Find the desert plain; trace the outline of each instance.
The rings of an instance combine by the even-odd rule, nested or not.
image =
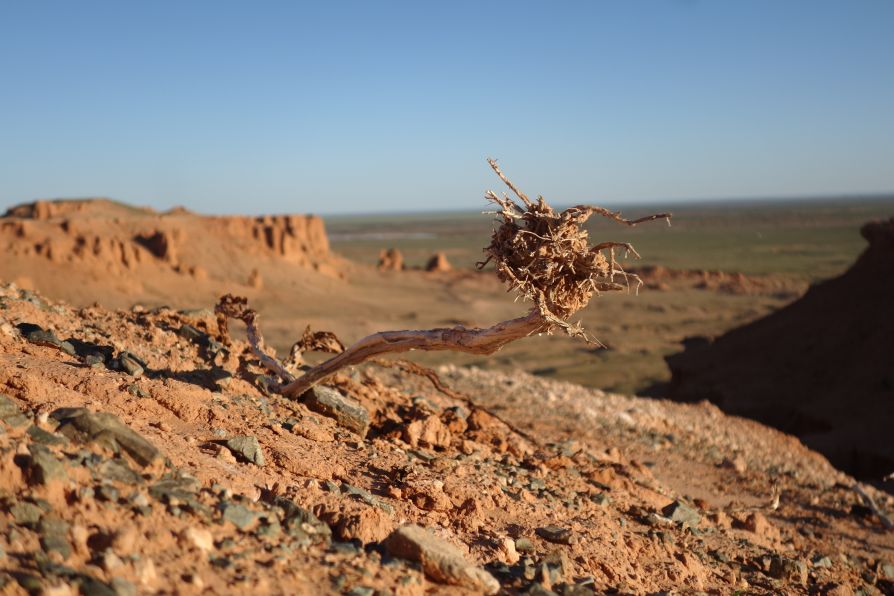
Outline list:
[[[589,343],[554,332],[513,342],[492,356],[436,352],[401,355],[436,372],[439,381],[374,363],[346,369],[295,401],[276,394],[237,322],[223,329],[213,309],[223,293],[244,296],[255,310],[270,353],[285,358],[306,329],[334,332],[345,344],[382,330],[489,326],[531,308],[504,288],[488,266],[478,269],[494,218],[477,213],[402,214],[321,218],[309,215],[211,216],[177,208],[162,213],[105,199],[36,202],[13,208],[0,220],[0,500],[0,589],[7,593],[341,593],[356,594],[491,593],[785,593],[874,594],[894,591],[893,499],[883,478],[894,470],[894,349],[891,344],[894,259],[894,197],[627,207],[629,218],[670,208],[673,225],[656,222],[629,228],[596,218],[587,224],[592,240],[631,242],[643,258],[622,260],[630,290],[599,295],[577,317],[598,342]],[[311,366],[329,354],[307,354]]]

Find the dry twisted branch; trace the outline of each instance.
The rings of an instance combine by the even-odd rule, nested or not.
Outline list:
[[[301,339],[294,343],[290,351],[289,358],[283,363],[287,366],[299,367],[303,362],[303,354],[312,351],[336,354],[343,352],[345,347],[335,334],[327,331],[322,331],[312,332],[310,325],[308,325],[305,330]]]
[[[527,316],[502,322],[485,329],[470,329],[463,327],[381,332],[365,337],[341,353],[311,369],[301,377],[285,386],[282,392],[289,397],[298,397],[311,387],[345,366],[355,365],[382,354],[405,352],[413,350],[434,351],[447,350],[478,354],[492,354],[510,342],[547,329],[548,326],[536,312],[531,312]]]
[[[417,376],[425,377],[438,391],[451,398],[467,400],[466,396],[451,389],[445,385],[437,373],[431,369],[414,362],[402,359],[392,360],[381,358],[374,358],[369,360],[370,363],[386,368],[394,369]]]
[[[248,307],[246,298],[228,294],[221,297],[215,308],[215,312],[218,316],[218,325],[225,340],[229,343],[228,327],[227,322],[228,318],[234,318],[242,320],[246,326],[248,340],[253,352],[263,366],[276,375],[285,383],[292,383],[296,379],[285,367],[281,362],[274,357],[266,353],[264,341],[258,325],[258,314],[252,309]]]
[[[629,278],[641,284],[638,277],[625,273],[615,258],[615,248],[622,248],[629,254],[639,256],[630,244],[621,242],[605,242],[590,246],[587,232],[582,226],[594,214],[631,226],[648,221],[671,218],[668,212],[632,220],[623,219],[620,214],[600,207],[579,205],[557,214],[541,197],[533,202],[507,178],[492,158],[488,162],[496,174],[521,201],[521,206],[505,194],[502,198],[490,190],[485,194],[486,198],[500,207],[501,223],[494,231],[490,245],[484,249],[487,258],[477,265],[482,268],[493,259],[497,275],[522,297],[534,305],[526,316],[504,321],[483,329],[461,327],[379,332],[362,339],[346,349],[327,335],[316,336],[307,329],[304,336],[292,349],[291,360],[298,364],[304,351],[317,348],[338,354],[307,371],[297,379],[280,363],[265,352],[254,312],[247,308],[245,301],[225,296],[218,307],[219,314],[243,319],[249,328],[249,337],[254,352],[265,366],[279,376],[285,384],[279,389],[285,396],[296,397],[344,367],[358,364],[384,354],[417,350],[430,351],[447,350],[478,354],[492,354],[508,343],[536,333],[549,332],[556,328],[590,341],[579,324],[568,323],[568,318],[587,305],[591,297],[605,291],[618,291],[629,287]]]

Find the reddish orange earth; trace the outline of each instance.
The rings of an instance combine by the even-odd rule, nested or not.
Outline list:
[[[266,391],[262,373],[240,340],[226,346],[211,311],[75,308],[5,284],[0,289],[0,589],[5,593],[314,593],[387,594],[522,592],[545,594],[626,593],[890,593],[894,587],[894,535],[852,489],[853,481],[793,438],[753,422],[725,415],[708,403],[686,405],[610,394],[520,374],[501,374],[447,367],[439,371],[445,383],[469,397],[462,401],[439,394],[425,380],[370,366],[347,371],[320,394],[292,401]],[[867,487],[879,507],[891,510],[892,498]]]

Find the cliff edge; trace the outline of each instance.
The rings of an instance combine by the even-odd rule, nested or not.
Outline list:
[[[894,226],[894,218],[865,224],[860,232],[870,245],[844,275],[812,286],[802,298],[767,317],[734,330],[714,340],[699,339],[688,342],[684,351],[666,358],[673,374],[667,396],[677,401],[692,402],[708,399],[729,414],[746,416],[797,436],[806,444],[827,456],[833,464],[859,477],[877,479],[894,470],[894,443],[889,439],[894,421]]]
[[[105,199],[85,199],[61,201],[38,201],[10,208],[0,219],[0,278],[17,281],[20,285],[39,288],[47,293],[79,302],[89,303],[102,296],[105,303],[122,304],[115,297],[143,295],[176,295],[185,282],[201,284],[243,284],[266,267],[305,270],[335,277],[342,275],[339,261],[331,254],[323,220],[315,215],[235,216],[203,216],[181,208],[162,213]]]

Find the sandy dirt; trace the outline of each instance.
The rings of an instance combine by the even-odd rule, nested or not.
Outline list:
[[[894,537],[851,489],[853,481],[792,438],[749,421],[728,417],[709,404],[684,405],[621,396],[524,375],[444,367],[443,380],[470,399],[445,398],[422,379],[375,368],[348,371],[332,385],[369,416],[366,433],[343,415],[264,393],[261,373],[239,340],[225,349],[210,311],[183,313],[171,309],[111,311],[98,307],[77,309],[6,284],[0,291],[0,392],[4,393],[0,470],[3,502],[0,575],[6,593],[137,593],[477,593],[493,589],[542,593],[652,593],[660,591],[727,593],[885,593],[894,588]],[[438,549],[451,546],[465,567],[412,559],[391,534],[408,523],[427,528]],[[109,413],[148,442],[148,448],[113,425],[79,433],[91,413]],[[894,499],[867,488],[883,509],[894,507]]]

